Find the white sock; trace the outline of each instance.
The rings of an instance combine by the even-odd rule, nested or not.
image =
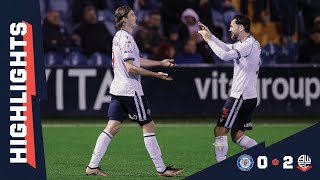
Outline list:
[[[246,149],[250,148],[258,144],[257,143],[255,140],[254,140],[245,135],[242,136],[242,137],[237,140],[237,144],[243,148]]]
[[[164,172],[166,168],[163,161],[161,151],[156,138],[155,133],[144,133],[144,140],[146,148],[155,166],[157,171],[160,172]]]
[[[95,168],[98,167],[100,162],[106,151],[108,146],[111,141],[113,136],[109,133],[105,131],[103,131],[98,138],[93,152],[92,157],[88,166],[91,168]]]
[[[215,141],[214,145],[215,149],[215,153],[217,162],[219,162],[225,160],[226,158],[227,153],[228,149],[228,141],[227,136],[217,136],[216,138],[215,136]]]

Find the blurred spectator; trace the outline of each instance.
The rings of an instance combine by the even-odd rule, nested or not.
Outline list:
[[[113,12],[117,9],[115,8],[126,5],[130,5],[129,4],[128,0],[105,0],[105,4],[107,5],[108,10],[111,10],[109,11]]]
[[[264,22],[264,18],[262,17],[262,13],[265,9],[266,11],[266,0],[255,0],[253,21],[256,22],[258,21],[266,23]],[[241,0],[240,5],[240,10],[242,14],[247,15],[248,15],[248,9],[249,1],[247,0]]]
[[[77,1],[75,0],[47,0],[48,4],[48,8],[56,10],[60,12],[61,18],[63,22],[70,21],[71,21],[71,13],[72,5],[73,1]]]
[[[253,22],[260,22],[264,24],[265,24],[269,23],[270,19],[272,21],[277,21],[281,22],[281,26],[282,34],[283,34],[282,41],[284,45],[291,44],[292,42],[292,36],[294,35],[295,31],[296,16],[297,14],[298,0],[267,0],[269,1],[263,0],[256,0],[254,1],[255,7],[253,19]],[[241,12],[244,14],[248,14],[248,0],[241,0]]]
[[[172,27],[168,32],[169,32],[168,42],[173,45],[176,51],[181,51],[183,50],[183,46],[182,42],[183,42],[179,33],[179,27],[175,26],[176,27]]]
[[[199,28],[198,24],[199,20],[199,16],[198,15],[193,9],[189,8],[188,8],[184,10],[181,16],[181,20],[188,30],[188,37],[182,37],[182,39],[186,39],[190,37],[194,38],[197,42],[197,43],[203,41],[202,37],[201,36],[198,32]]]
[[[161,41],[165,39],[161,31],[161,15],[159,11],[156,10],[151,12],[146,22],[141,25],[140,26],[137,31],[135,35],[136,42],[141,52],[149,54],[153,54],[154,53],[154,49]]]
[[[294,35],[295,31],[295,25],[296,21],[297,9],[298,4],[297,0],[280,0],[282,1],[277,0],[273,0],[273,3],[276,3],[278,7],[277,9],[277,13],[279,18],[281,22],[283,38],[282,38],[284,46],[285,45],[292,43],[292,36]]]
[[[301,45],[299,49],[299,55],[298,62],[301,63],[310,63],[315,62],[320,63],[320,29],[318,29],[314,28],[311,32],[307,39],[301,42]]]
[[[207,48],[207,43],[205,43],[201,36],[198,32],[199,29],[200,31],[199,25],[198,27],[199,17],[198,15],[193,9],[189,8],[187,9],[185,9],[182,14],[181,20],[183,23],[188,32],[188,37],[182,36],[183,41],[184,40],[190,38],[196,40],[196,43],[198,51],[202,56],[207,63],[212,63],[211,49]],[[184,27],[182,25],[181,31],[183,32]]]
[[[196,11],[199,16],[199,17],[201,21],[201,22],[207,25],[207,27],[212,26],[213,26],[213,21],[212,17],[210,1],[208,0],[198,0],[198,3],[196,7]]]
[[[201,22],[207,26],[210,30],[217,38],[222,39],[223,33],[223,29],[220,27],[214,25],[213,15],[211,9],[213,6],[214,1],[206,0],[198,0],[198,5],[197,3],[196,11],[199,16]]]
[[[96,11],[94,6],[89,5],[84,8],[83,19],[83,21],[75,31],[72,37],[73,42],[81,48],[82,53],[86,55],[87,56],[89,56],[96,52],[99,52],[109,56],[111,55],[111,45],[113,37],[112,36],[103,23],[98,21],[97,18]]]
[[[134,12],[137,17],[137,22],[139,23],[146,20],[147,19],[143,19],[147,17],[148,17],[149,13],[159,7],[155,0],[134,0],[133,9]]]
[[[46,17],[43,22],[42,28],[43,36],[43,41],[44,51],[45,53],[50,52],[57,52],[63,54],[65,54],[69,52],[69,47],[71,43],[70,38],[69,40],[69,35],[66,28],[65,27],[61,25],[59,12],[55,10],[49,10]]]
[[[211,9],[217,10],[221,10],[222,9],[223,1],[225,0],[210,0]]]
[[[197,53],[197,49],[196,40],[192,38],[189,38],[185,41],[184,48],[183,52],[178,52],[175,58],[175,62],[178,64],[189,64],[200,63],[204,63],[204,60],[201,54],[199,53]]]
[[[107,6],[105,0],[74,0],[74,2],[72,8],[72,19],[73,23],[78,23],[82,21],[83,14],[84,8],[90,5],[95,7],[96,10],[102,10],[107,8]]]
[[[46,15],[48,8],[47,0],[39,0],[40,13],[41,21],[45,19],[44,18],[46,17]]]
[[[162,61],[160,60],[167,59],[174,59],[176,52],[175,47],[171,44],[167,42],[163,42],[156,48],[155,55],[154,59],[157,60]]]
[[[187,4],[184,0],[182,4],[182,1],[180,0],[163,0],[162,2],[161,11],[160,9],[163,19],[163,24],[165,32],[164,33],[167,37],[168,35],[168,30],[169,30],[173,27],[178,25],[181,21],[181,15],[182,11],[186,8]]]
[[[320,16],[320,1],[318,0],[298,0],[298,6],[301,11],[302,11],[304,24],[306,33],[309,33],[311,30],[313,26],[313,22],[315,19],[315,18]]]
[[[231,0],[225,0],[223,4],[222,11],[223,9],[223,22],[225,26],[226,28],[227,26],[227,30],[229,30],[230,24],[230,23],[233,19],[235,15],[239,14],[239,13],[236,9],[234,5],[232,4]],[[227,43],[228,42],[233,43],[233,40],[232,40],[230,35],[226,35],[228,34],[227,33],[223,34],[227,37],[225,37]]]

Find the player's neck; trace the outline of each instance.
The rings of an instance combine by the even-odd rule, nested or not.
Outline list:
[[[243,36],[239,38],[239,40],[241,43],[245,41],[250,35],[250,33],[245,33],[242,35]]]
[[[120,29],[123,30],[124,30],[131,34],[132,34],[133,28],[131,27],[125,26]]]

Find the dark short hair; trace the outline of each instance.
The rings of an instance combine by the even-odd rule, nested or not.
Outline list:
[[[96,9],[95,6],[88,4],[90,5],[86,5],[83,9],[83,15],[88,12],[91,11],[95,11],[96,13]]]
[[[157,9],[153,10],[149,13],[149,16],[156,15],[157,15],[161,16],[161,12]]]
[[[245,30],[245,32],[250,33],[250,20],[247,16],[241,15],[237,15],[232,18],[236,20],[235,23],[239,25],[243,25]]]
[[[122,17],[127,17],[128,13],[132,10],[129,6],[122,6],[118,7],[115,11],[115,25],[117,30],[120,30],[118,29],[122,28],[123,24],[124,23],[122,19],[124,18]]]

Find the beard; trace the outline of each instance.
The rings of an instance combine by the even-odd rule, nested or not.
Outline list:
[[[231,32],[231,39],[233,40],[237,40],[238,39],[238,35],[236,35],[236,34]]]

